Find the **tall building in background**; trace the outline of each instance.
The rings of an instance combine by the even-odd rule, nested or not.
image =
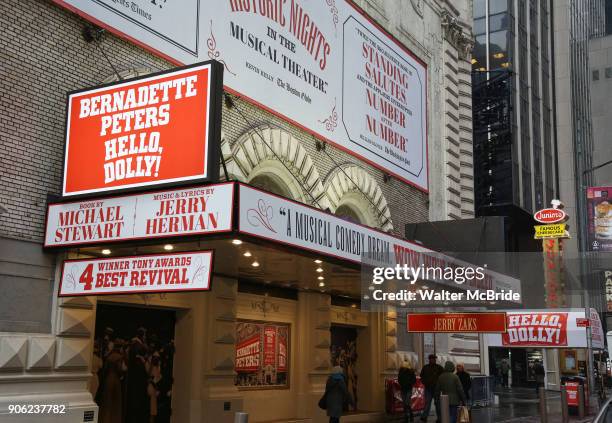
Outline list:
[[[612,160],[612,142],[609,135],[612,131],[612,108],[610,108],[610,100],[612,96],[612,0],[605,0],[603,6],[605,17],[600,17],[605,23],[605,27],[600,24],[599,28],[604,28],[604,33],[600,31],[592,37],[589,43],[590,89],[591,110],[593,129],[593,158],[594,166],[599,166]],[[612,186],[612,165],[608,164],[593,171],[593,184],[600,186]]]
[[[475,202],[476,214],[480,216],[490,215],[525,216],[549,204],[556,191],[556,177],[553,105],[553,89],[551,13],[552,1],[546,0],[475,0],[474,5],[474,22],[475,44],[472,62],[473,69],[474,161],[480,164],[475,171]]]

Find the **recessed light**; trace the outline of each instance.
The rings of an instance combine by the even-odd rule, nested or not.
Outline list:
[[[167,245],[164,245],[164,250],[169,251],[173,250],[174,249],[173,245],[169,244],[165,244]]]
[[[319,287],[324,287],[325,285],[325,283],[323,282],[319,282]]]
[[[104,249],[100,252],[104,255],[109,255],[111,254],[111,250],[109,249]]]
[[[352,305],[351,303],[351,308],[356,308],[357,306],[357,305],[353,303]]]
[[[232,243],[235,245],[241,245],[243,243],[242,240],[238,239],[234,239],[233,241],[232,239]]]
[[[251,252],[247,251],[242,255],[246,257],[250,257],[252,256]]]
[[[322,262],[322,260],[317,259],[313,261],[317,264],[321,264]]]
[[[405,302],[401,302],[400,304],[403,308],[404,306],[405,308],[406,304]]]
[[[316,272],[320,273],[324,271],[323,268],[319,267],[316,269]]]
[[[250,264],[254,267],[258,267],[260,266],[259,262],[255,261]]]
[[[430,288],[428,287],[424,285],[423,284],[422,289],[426,290]]]
[[[322,276],[318,276],[318,278],[316,279],[320,280],[324,280],[324,277]]]

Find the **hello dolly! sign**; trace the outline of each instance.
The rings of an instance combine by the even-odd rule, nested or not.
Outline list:
[[[68,94],[63,184],[62,195],[68,197],[105,192],[190,182],[215,180],[218,175],[218,153],[220,134],[220,112],[222,67],[218,63],[208,62],[104,86],[76,91]]]

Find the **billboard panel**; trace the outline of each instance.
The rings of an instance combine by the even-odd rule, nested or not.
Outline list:
[[[54,0],[92,21],[177,63],[187,64],[210,59],[218,60],[224,67],[224,85],[244,98],[278,115],[342,149],[423,190],[428,191],[427,139],[427,65],[373,21],[351,1],[344,0],[315,2],[303,0],[272,1],[228,0],[215,2],[214,7],[201,7],[198,1],[173,2],[141,0],[130,1],[131,9],[114,0]]]
[[[68,95],[63,183],[62,194],[67,197],[177,183],[188,181],[215,180],[218,175],[218,155],[220,132],[220,65],[211,62],[113,84],[73,92]]]
[[[588,224],[587,229],[588,249],[591,251],[612,251],[612,186],[606,187],[589,187],[587,190],[587,214]]]

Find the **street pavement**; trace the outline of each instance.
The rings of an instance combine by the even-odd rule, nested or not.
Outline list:
[[[498,404],[493,404],[487,407],[476,407],[472,408],[472,423],[512,423],[517,422],[532,423],[540,423],[539,408],[539,401],[534,390],[517,388],[505,389],[499,388],[495,392],[499,399]],[[548,413],[548,423],[554,423],[561,422],[561,410],[560,393],[556,392],[547,392],[546,397]],[[593,419],[597,410],[597,399],[593,398],[594,403],[590,411],[590,415],[583,419],[570,415],[570,422],[574,423],[589,422]],[[437,418],[430,416],[426,423],[435,423]],[[415,420],[415,422],[420,422],[420,420]]]

